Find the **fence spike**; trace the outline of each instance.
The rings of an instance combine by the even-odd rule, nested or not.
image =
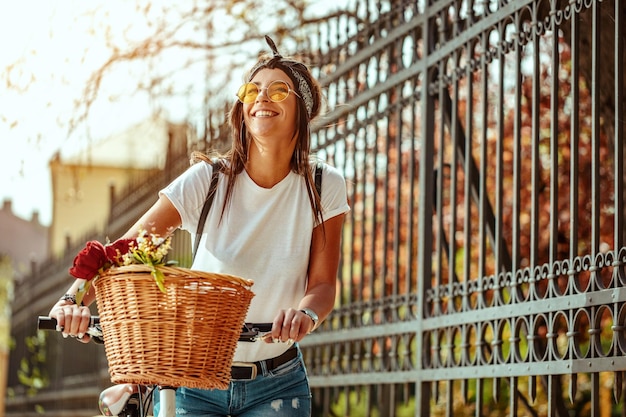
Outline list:
[[[475,395],[476,401],[476,410],[482,410],[483,400],[483,394],[484,380],[480,377],[476,382],[476,397]]]
[[[569,397],[570,403],[574,404],[574,400],[576,396],[577,390],[577,374],[573,373],[570,377],[569,390]]]
[[[493,381],[493,388],[492,390],[493,394],[493,398],[496,403],[499,402],[500,396],[500,378],[494,378]]]
[[[623,372],[621,371],[616,371],[618,372],[614,372],[614,376],[615,380],[614,381],[613,392],[616,404],[620,404],[621,393],[622,395]]]
[[[461,382],[462,395],[464,404],[468,404],[469,394],[468,380],[464,379]]]
[[[536,376],[533,375],[529,377],[529,396],[532,403],[536,402],[537,390],[537,380]]]

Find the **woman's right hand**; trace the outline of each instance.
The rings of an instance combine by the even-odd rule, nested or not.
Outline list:
[[[50,311],[49,316],[57,319],[57,330],[61,331],[64,338],[72,337],[84,343],[88,343],[91,337],[86,333],[90,324],[91,312],[87,306],[79,306],[68,297],[64,297],[55,304]]]

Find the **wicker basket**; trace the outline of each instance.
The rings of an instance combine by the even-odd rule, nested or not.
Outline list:
[[[111,380],[115,383],[132,383],[150,385],[182,386],[209,389],[225,389],[230,381],[230,370],[235,349],[253,293],[250,289],[252,281],[228,275],[205,273],[182,268],[162,266],[157,267],[165,274],[165,293],[159,290],[152,276],[150,267],[143,265],[132,265],[111,268],[94,281],[98,308]]]

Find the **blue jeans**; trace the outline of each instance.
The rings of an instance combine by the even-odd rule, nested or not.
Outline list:
[[[225,390],[206,390],[181,387],[176,390],[176,416],[193,417],[261,417],[265,416],[288,417],[311,417],[311,394],[306,370],[300,351],[298,356],[271,371],[267,371],[263,364],[263,373],[258,375],[254,380],[233,380]],[[159,415],[158,392],[155,396],[154,417]]]

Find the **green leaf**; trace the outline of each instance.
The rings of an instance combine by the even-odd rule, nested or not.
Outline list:
[[[76,294],[76,304],[81,305],[83,299],[89,290],[91,286],[91,280],[87,281],[84,281],[80,286]],[[93,279],[97,279],[99,275],[98,275]]]
[[[166,293],[166,290],[164,285],[165,277],[162,271],[153,266],[152,265],[152,270],[151,274],[154,278],[157,285],[161,291],[161,292]]]

